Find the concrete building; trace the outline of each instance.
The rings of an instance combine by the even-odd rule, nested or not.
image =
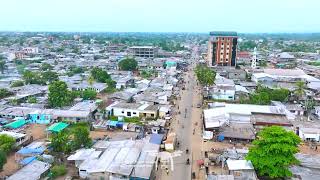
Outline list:
[[[208,49],[207,62],[208,66],[236,66],[236,57],[237,43],[237,39],[238,37],[236,32],[227,32],[213,31],[215,32],[210,32],[210,36],[208,45]]]
[[[130,52],[133,56],[147,58],[154,58],[157,54],[158,49],[156,47],[150,46],[132,46],[134,47],[130,47]]]

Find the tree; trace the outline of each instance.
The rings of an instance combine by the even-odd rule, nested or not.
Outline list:
[[[11,87],[19,87],[24,85],[24,81],[23,81],[17,80],[19,81],[15,81],[11,83]]]
[[[49,86],[49,94],[48,98],[49,106],[54,107],[61,107],[69,105],[73,101],[73,97],[71,96],[71,92],[69,91],[66,83],[62,81],[53,81]]]
[[[1,150],[0,151],[0,169],[2,172],[3,168],[3,167],[7,161],[7,156],[5,152]]]
[[[99,82],[106,83],[107,80],[112,78],[110,76],[108,73],[106,73],[108,72],[101,69],[102,68],[94,67],[91,71],[91,75],[95,80]]]
[[[52,70],[53,68],[54,67],[47,63],[42,63],[40,69],[43,71]]]
[[[52,83],[50,82],[57,81],[59,79],[58,76],[59,75],[55,72],[51,71],[46,71],[41,73],[41,77],[43,82],[47,82]]]
[[[16,142],[14,138],[10,136],[6,135],[0,135],[0,150],[7,154],[14,148]]]
[[[89,89],[85,89],[87,90],[83,91],[82,98],[85,100],[91,100],[95,99],[97,94],[96,91]]]
[[[23,74],[23,78],[26,84],[45,84],[45,82],[42,78],[40,74],[36,72],[26,71],[24,71]]]
[[[300,100],[301,100],[305,94],[306,83],[303,81],[299,81],[297,82],[296,83],[296,88],[294,92],[294,93],[299,101]]]
[[[3,74],[6,67],[5,62],[4,60],[0,59],[0,70],[2,74]]]
[[[120,70],[129,71],[134,71],[136,70],[138,65],[137,61],[133,58],[126,58],[122,60],[118,63],[118,68],[119,66]]]
[[[14,94],[6,89],[2,89],[4,88],[0,89],[0,99],[7,97],[11,95],[12,95]]]
[[[294,154],[298,152],[298,146],[301,141],[299,137],[291,131],[288,131],[281,127],[277,126],[272,126],[262,129],[258,134],[258,139],[253,141],[253,146],[249,148],[249,152],[246,158],[247,160],[251,160],[255,168],[261,176],[268,176],[272,178],[280,178],[289,177],[293,174],[288,170],[289,166],[299,163],[295,157]]]
[[[27,102],[33,104],[33,103],[37,103],[37,99],[34,97],[29,97],[27,100]]]
[[[54,165],[50,170],[52,178],[54,179],[60,176],[62,176],[66,174],[67,174],[67,169],[65,165]]]
[[[60,132],[52,135],[51,140],[50,147],[52,148],[54,152],[59,153],[67,153],[71,151],[70,140],[70,136],[66,131],[62,131]]]
[[[198,80],[203,86],[208,86],[213,85],[215,80],[216,74],[216,72],[209,68],[209,67],[201,65],[198,65],[196,68],[195,72]]]
[[[78,149],[82,147],[90,147],[92,145],[92,141],[89,136],[89,130],[87,126],[82,126],[79,125],[73,129],[73,136],[72,146],[74,150]]]

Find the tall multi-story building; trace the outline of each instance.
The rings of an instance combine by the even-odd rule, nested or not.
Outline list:
[[[208,45],[208,49],[207,62],[208,66],[236,66],[236,59],[237,43],[237,39],[238,37],[236,32],[229,32],[213,31],[215,32],[210,32],[210,36]]]
[[[147,58],[153,58],[157,55],[158,51],[159,50],[155,47],[151,46],[132,46],[134,47],[130,47],[130,52],[133,56]]]

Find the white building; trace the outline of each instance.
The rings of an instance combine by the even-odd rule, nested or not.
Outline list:
[[[320,129],[318,128],[299,128],[299,136],[302,140],[307,141],[315,141],[319,142],[320,140]]]

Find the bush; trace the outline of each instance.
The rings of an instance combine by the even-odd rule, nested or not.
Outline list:
[[[24,85],[24,81],[19,81],[21,80],[12,82],[11,87],[19,87]]]
[[[52,178],[54,178],[65,175],[66,173],[67,175],[67,170],[65,166],[66,165],[54,165],[51,169],[50,171],[52,176]]]
[[[3,170],[3,167],[4,165],[7,161],[6,153],[4,151],[0,150],[0,170]]]

